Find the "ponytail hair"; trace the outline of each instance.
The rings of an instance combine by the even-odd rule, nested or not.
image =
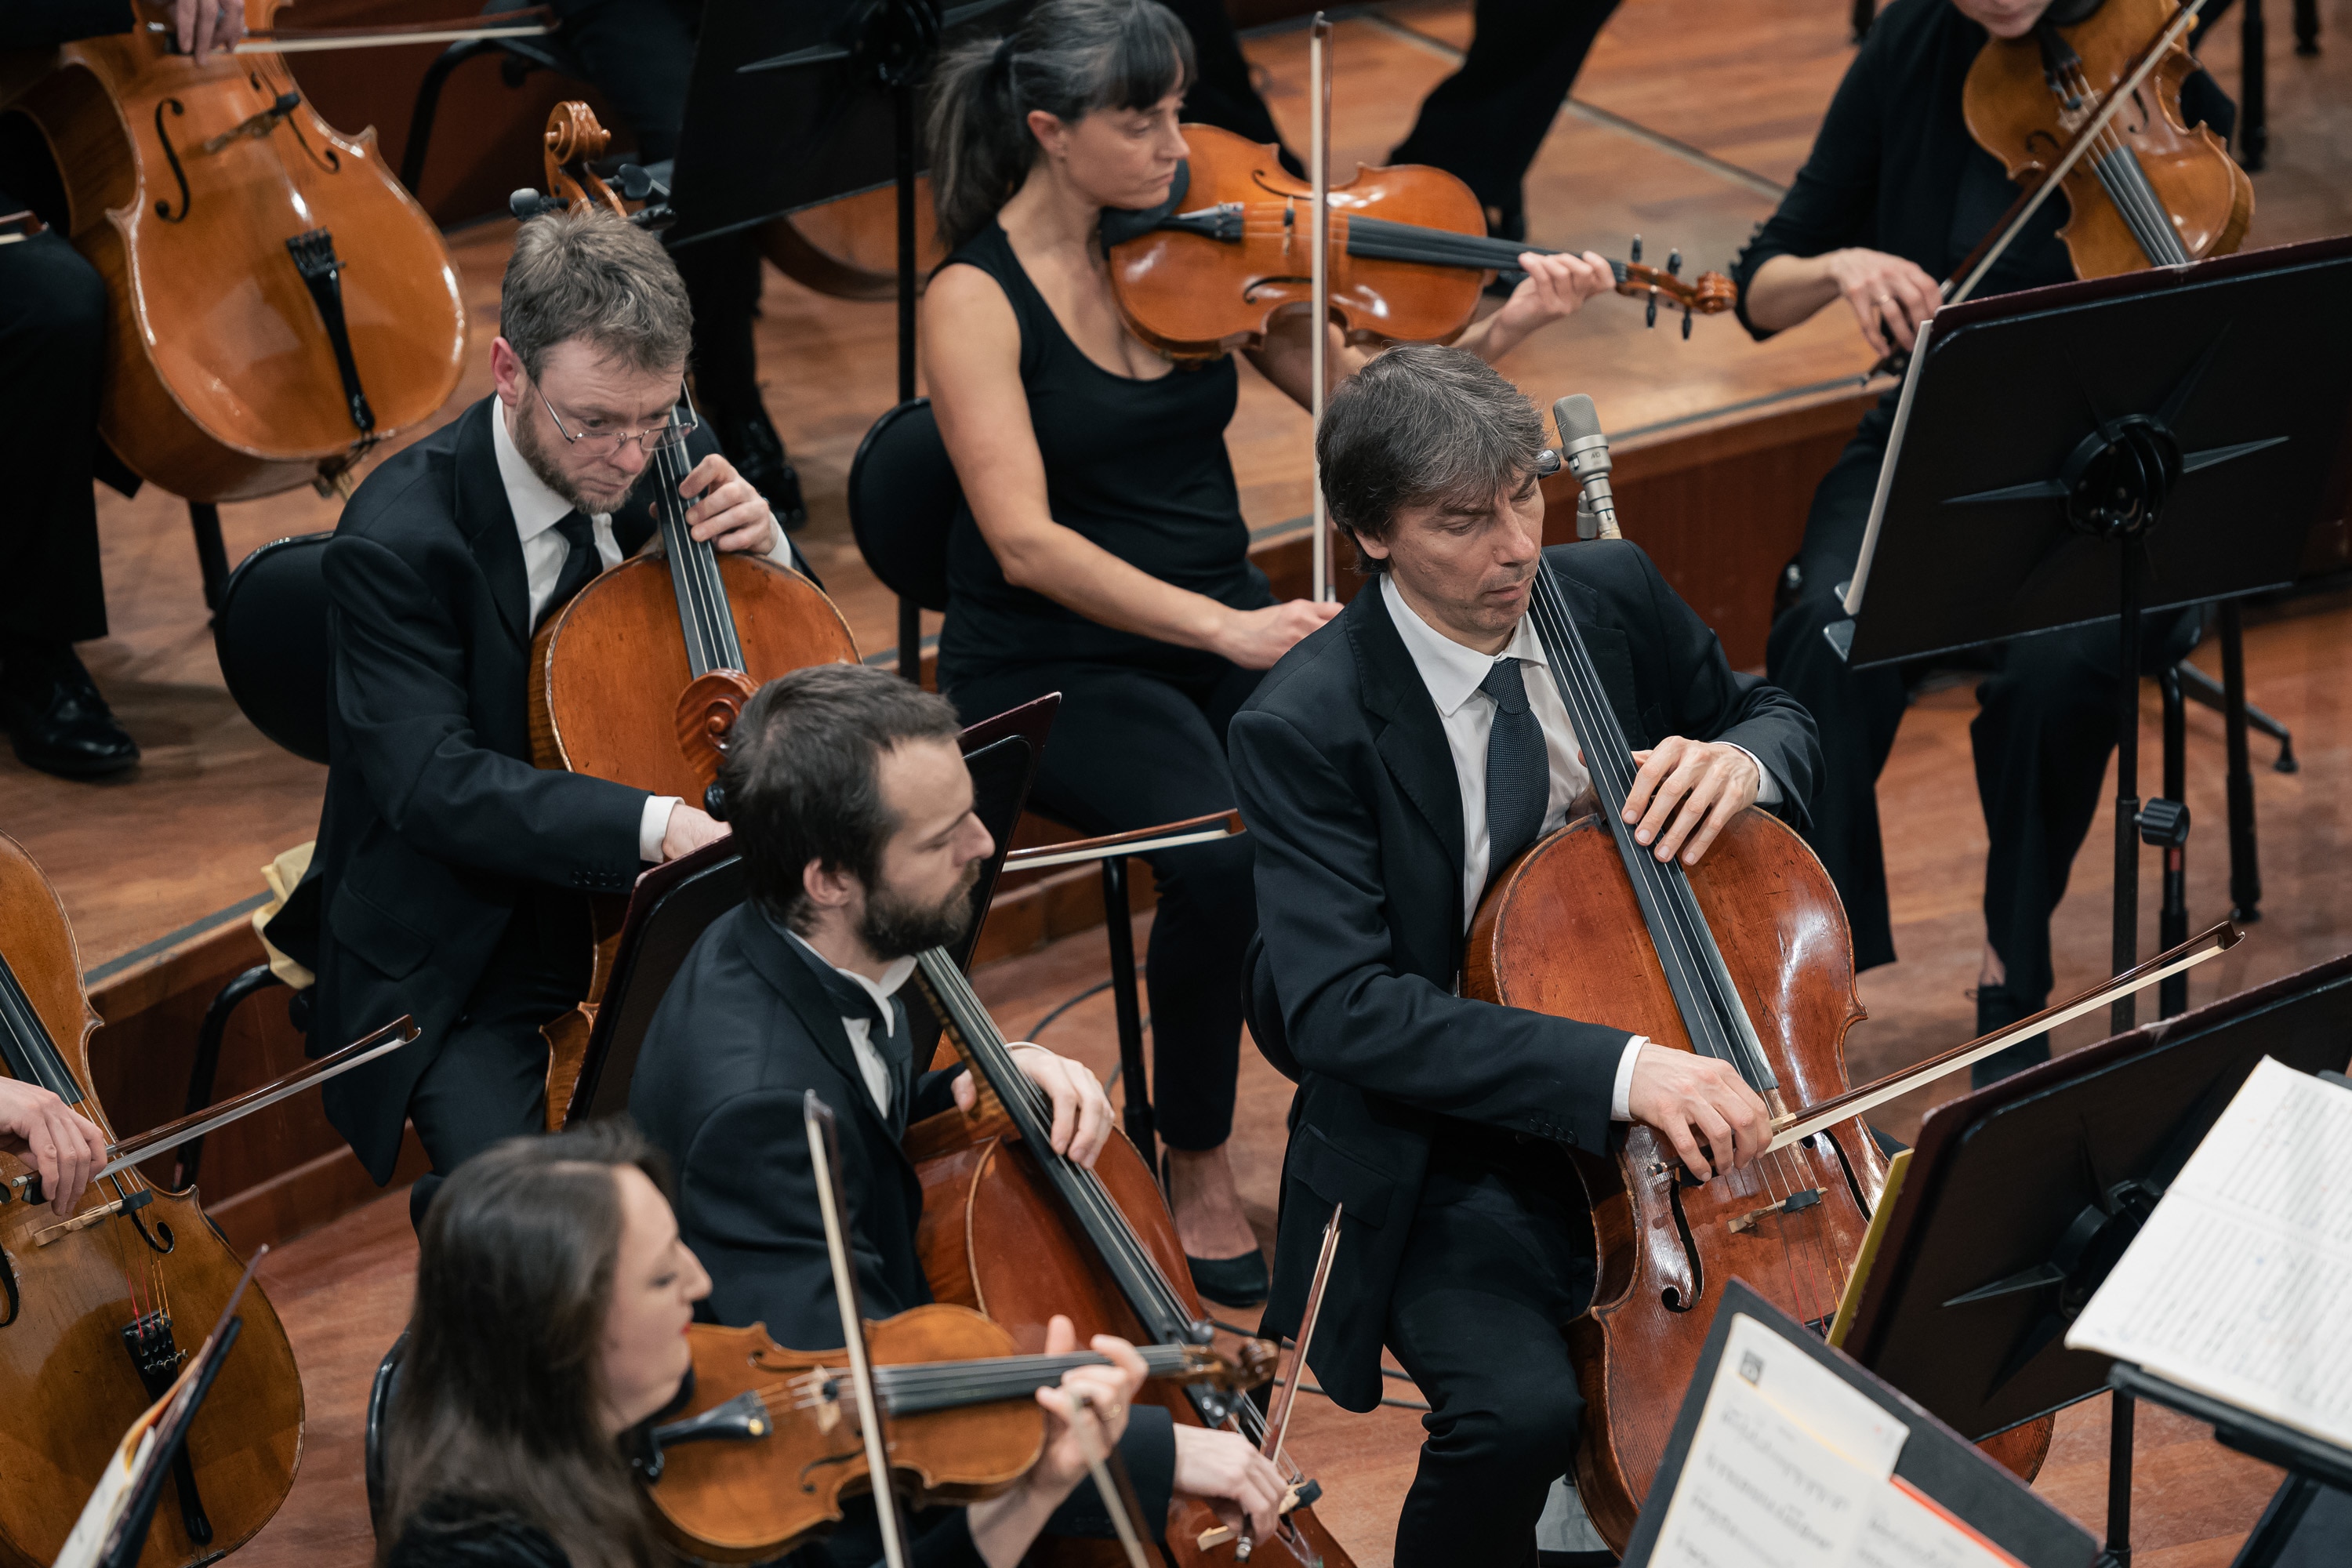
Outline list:
[[[1157,0],[1042,0],[1010,36],[962,45],[941,59],[932,77],[927,129],[936,211],[942,246],[951,252],[982,232],[1024,181],[1040,151],[1025,117],[1039,109],[1070,124],[1100,109],[1147,110],[1193,79],[1196,60],[1190,36],[1176,16]]]

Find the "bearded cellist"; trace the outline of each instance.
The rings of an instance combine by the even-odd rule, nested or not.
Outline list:
[[[1231,727],[1232,766],[1254,841],[1262,944],[1250,967],[1252,1034],[1297,1082],[1266,1331],[1295,1330],[1324,1225],[1343,1204],[1342,1240],[1310,1361],[1318,1384],[1346,1408],[1369,1411],[1381,1394],[1383,1342],[1430,1401],[1426,1439],[1397,1531],[1396,1564],[1530,1563],[1549,1485],[1570,1467],[1583,1409],[1562,1328],[1587,1306],[1594,1283],[1593,1236],[1567,1150],[1603,1151],[1616,1123],[1637,1119],[1663,1131],[1696,1178],[1754,1161],[1769,1139],[1768,1108],[1730,1066],[1602,1026],[1464,999],[1457,985],[1467,930],[1491,879],[1577,809],[1590,780],[1527,610],[1538,562],[1553,570],[1641,764],[1626,817],[1657,858],[1698,861],[1727,821],[1753,803],[1801,824],[1820,760],[1812,722],[1787,695],[1730,668],[1715,637],[1630,542],[1542,549],[1541,422],[1524,396],[1473,355],[1444,348],[1398,348],[1334,392],[1318,441],[1326,500],[1373,584],[1277,664]]]

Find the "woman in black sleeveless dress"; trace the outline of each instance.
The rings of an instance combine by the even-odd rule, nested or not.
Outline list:
[[[923,363],[935,410],[967,497],[950,547],[950,605],[940,647],[940,683],[969,721],[1059,689],[1064,700],[1033,797],[1040,810],[1091,836],[1231,808],[1224,729],[1265,669],[1339,606],[1275,599],[1255,564],[1223,434],[1236,407],[1238,372],[1231,358],[1180,369],[1129,332],[1118,315],[1097,230],[1102,207],[1149,208],[1163,201],[1186,147],[1177,123],[1194,61],[1185,29],[1157,0],[1044,0],[1011,37],[956,50],[935,75],[929,136],[942,239],[952,250],[926,294]],[[1156,1126],[1168,1146],[1171,1202],[1198,1288],[1213,1300],[1244,1306],[1264,1299],[1267,1275],[1226,1163],[1241,1022],[1239,964],[1256,917],[1245,837],[1152,857],[1159,902],[1148,962]],[[1528,276],[1507,304],[1456,341],[1489,360],[1613,282],[1600,257],[1522,256]],[[1302,405],[1308,403],[1310,343],[1304,314],[1278,325],[1252,363]],[[1368,356],[1334,337],[1333,374],[1350,374]]]

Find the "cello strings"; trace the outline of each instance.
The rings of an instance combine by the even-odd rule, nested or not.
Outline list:
[[[1601,776],[1615,796],[1612,808],[1622,820],[1623,803],[1631,789],[1630,750],[1604,700],[1590,687],[1593,673],[1580,644],[1548,566],[1539,564],[1537,588],[1530,600],[1540,637],[1556,650],[1556,660],[1563,666],[1556,687],[1578,712],[1580,731],[1592,736],[1596,743],[1586,745],[1588,769]],[[1672,922],[1660,949],[1675,948],[1675,957],[1703,976],[1703,984],[1689,993],[1723,1009],[1738,1003],[1717,994],[1717,974],[1695,962],[1699,942],[1689,922],[1705,922],[1686,878],[1646,853],[1627,858],[1659,893],[1655,905]],[[1788,1150],[1769,1152],[1757,1163],[1776,1203],[1784,1203],[1801,1187],[1801,1171]],[[1718,1049],[1713,1034],[1724,1020],[1711,1016],[1703,1029],[1697,1020],[1685,1020],[1696,1047],[1739,1066],[1727,1038]],[[1789,1244],[1787,1222],[1797,1217],[1783,1211],[1775,1228],[1790,1272],[1792,1296],[1798,1294],[1795,1257]],[[1834,1276],[1818,1245],[1806,1268],[1825,1284]],[[1770,1173],[1777,1166],[1788,1190],[1777,1192]]]

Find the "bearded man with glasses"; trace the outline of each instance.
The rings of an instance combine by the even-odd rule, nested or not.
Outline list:
[[[379,1184],[392,1177],[405,1121],[413,1121],[434,1170],[411,1196],[419,1223],[438,1176],[500,1139],[542,1127],[547,1044],[539,1030],[584,995],[591,976],[587,895],[627,891],[645,865],[691,852],[723,831],[698,806],[605,780],[532,765],[526,690],[534,631],[593,577],[645,544],[653,531],[654,451],[682,447],[694,537],[803,569],[763,497],[720,453],[683,395],[693,321],[677,269],[655,238],[606,213],[535,218],[518,231],[489,359],[495,394],[377,468],[352,499],[322,558],[332,649],[329,776],[317,847],[303,889],[269,927],[271,940],[317,973],[310,1027],[314,1050],[330,1049],[405,1012],[423,1030],[417,1045],[335,1081],[324,1100],[329,1116]]]

